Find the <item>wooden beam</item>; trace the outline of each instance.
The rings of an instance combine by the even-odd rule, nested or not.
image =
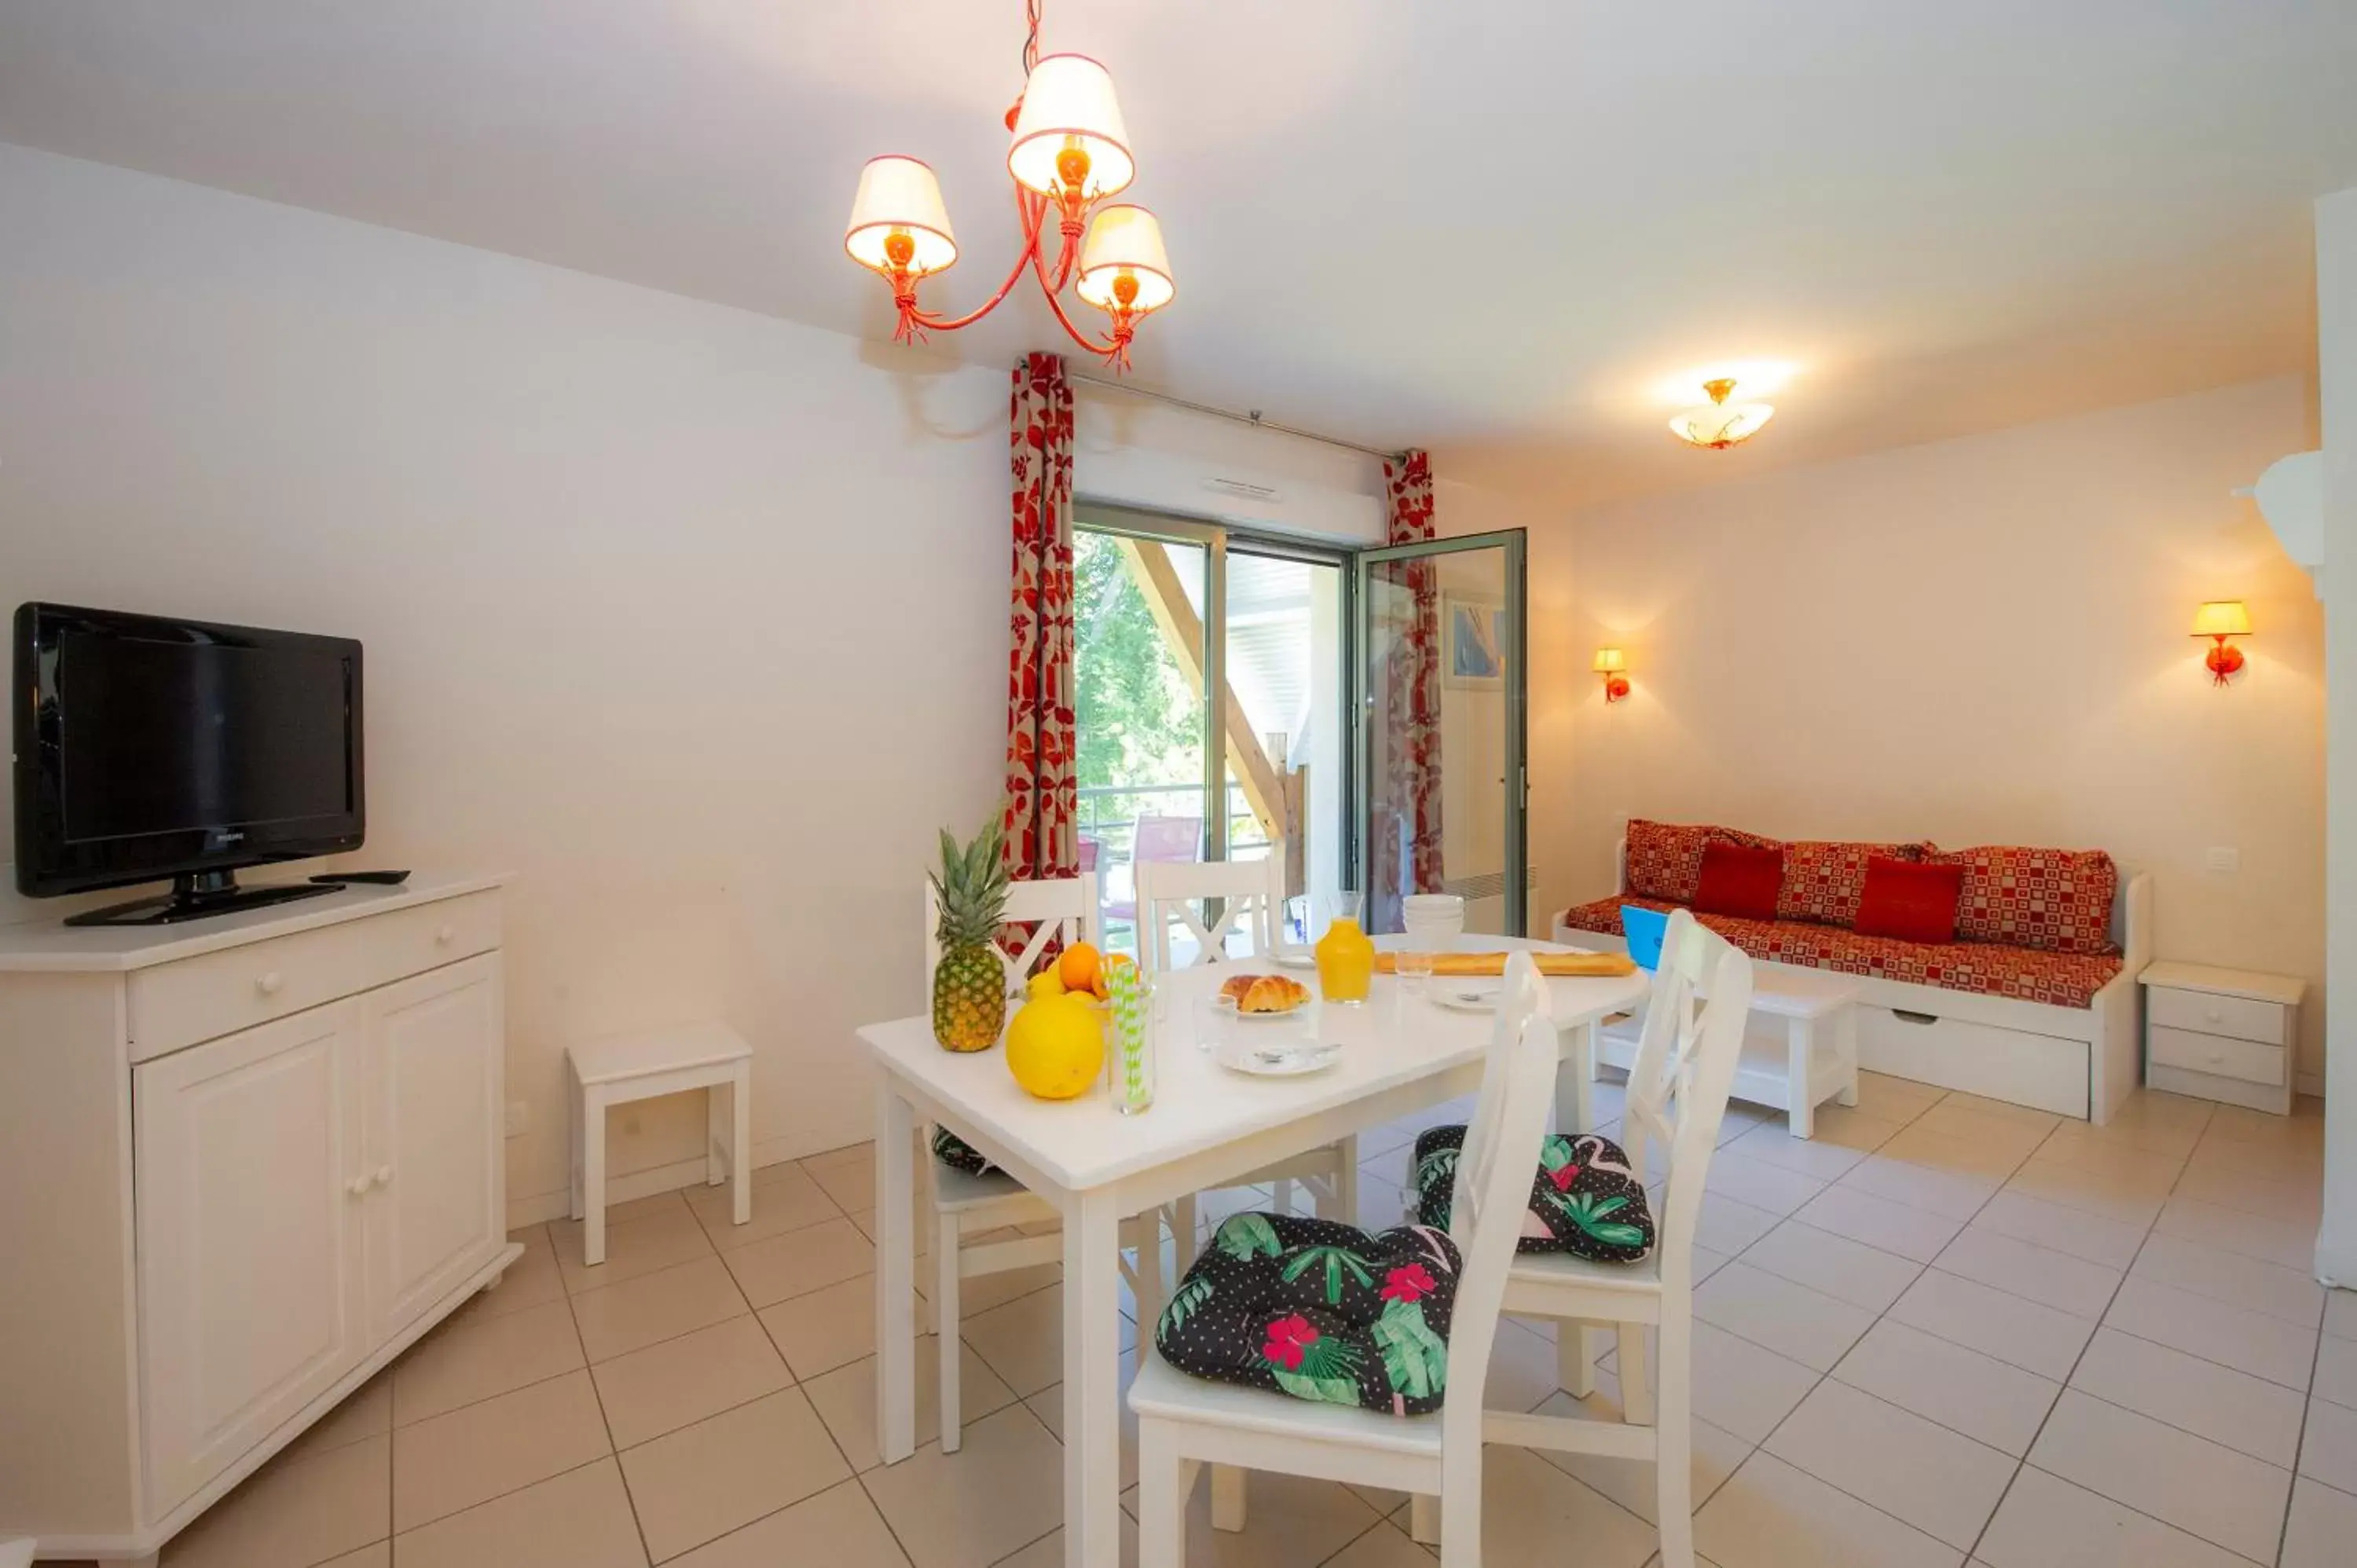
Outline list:
[[[1139,589],[1166,643],[1185,675],[1199,692],[1203,689],[1202,626],[1165,546],[1158,542],[1122,537],[1118,539],[1125,568]],[[1286,822],[1284,789],[1230,683],[1220,704],[1224,719],[1230,770],[1242,787],[1248,806],[1277,854],[1283,852]]]

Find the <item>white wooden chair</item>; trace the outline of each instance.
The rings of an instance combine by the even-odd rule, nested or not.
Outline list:
[[[1135,867],[1141,960],[1149,973],[1198,964],[1236,961],[1227,948],[1232,933],[1246,935],[1252,960],[1274,961],[1284,927],[1284,865],[1275,854],[1264,860],[1169,864],[1142,863]],[[1317,1216],[1355,1224],[1358,1208],[1358,1148],[1354,1136],[1239,1177],[1237,1187],[1273,1184],[1276,1209],[1292,1213],[1293,1185],[1297,1179],[1309,1189]],[[1177,1268],[1183,1272],[1194,1255],[1196,1208],[1191,1197],[1176,1204],[1174,1227],[1178,1238]],[[1188,964],[1174,966],[1173,925],[1191,939],[1194,953]],[[1215,899],[1222,901],[1222,912],[1215,922],[1197,909]]]
[[[1647,1142],[1659,1138],[1670,1160],[1651,1254],[1636,1263],[1596,1262],[1562,1253],[1518,1254],[1505,1283],[1504,1309],[1509,1315],[1555,1319],[1564,1387],[1577,1396],[1593,1391],[1593,1371],[1582,1344],[1588,1327],[1616,1327],[1624,1418],[1619,1423],[1489,1412],[1484,1423],[1487,1442],[1654,1462],[1663,1568],[1694,1568],[1691,1485],[1693,1240],[1706,1175],[1738,1063],[1752,988],[1752,966],[1744,954],[1681,909],[1670,918],[1636,1058],[1627,1085],[1621,1139],[1632,1171],[1647,1170]],[[1646,1327],[1659,1332],[1654,1380],[1649,1380]]]
[[[1528,955],[1517,954],[1509,962],[1477,1106],[1459,1159],[1449,1229],[1463,1259],[1448,1342],[1446,1402],[1434,1414],[1404,1417],[1348,1406],[1298,1401],[1254,1389],[1195,1379],[1143,1352],[1128,1402],[1139,1420],[1140,1568],[1176,1568],[1187,1560],[1185,1524],[1188,1499],[1202,1466],[1214,1466],[1213,1523],[1223,1530],[1243,1528],[1242,1469],[1263,1469],[1442,1498],[1441,1561],[1445,1568],[1477,1568],[1481,1561],[1481,1473],[1484,1387],[1492,1344],[1552,1102],[1559,1045],[1542,983]]]
[[[1061,1261],[1061,1233],[1053,1230],[972,1243],[964,1238],[1003,1229],[1057,1222],[1060,1211],[1002,1171],[975,1175],[952,1168],[931,1155],[929,1127],[922,1166],[929,1173],[925,1190],[934,1220],[931,1317],[937,1337],[941,1437],[943,1452],[957,1452],[961,1442],[960,1288],[963,1280]],[[1007,923],[1037,926],[1019,955],[998,950],[1011,994],[1019,993],[1052,940],[1067,945],[1082,939],[1101,947],[1097,878],[1092,874],[1074,878],[1018,882],[1011,886],[1006,913]],[[1124,1222],[1122,1245],[1135,1249],[1136,1262],[1125,1266],[1146,1334],[1160,1308],[1160,1238],[1163,1209]],[[928,996],[940,957],[938,901],[930,882],[924,889],[924,976]]]

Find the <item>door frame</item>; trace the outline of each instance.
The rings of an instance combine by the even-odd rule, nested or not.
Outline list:
[[[1528,778],[1528,608],[1526,530],[1517,528],[1362,549],[1354,553],[1353,585],[1344,607],[1351,620],[1344,639],[1351,653],[1351,682],[1345,692],[1352,729],[1351,739],[1352,786],[1348,875],[1363,888],[1368,881],[1374,775],[1369,711],[1373,699],[1363,658],[1360,657],[1362,607],[1370,604],[1371,570],[1391,563],[1493,549],[1504,550],[1510,609],[1507,645],[1505,750],[1504,922],[1512,937],[1529,933]]]

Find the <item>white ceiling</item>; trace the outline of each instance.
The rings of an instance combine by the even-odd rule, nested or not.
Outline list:
[[[1141,168],[1132,195],[1161,213],[1181,292],[1136,353],[1142,383],[1378,445],[1430,444],[1448,470],[1581,499],[1690,483],[2313,365],[2311,199],[2357,182],[2357,3],[2345,0],[1047,0],[1045,47],[1095,53],[1114,70]],[[838,244],[859,163],[882,150],[920,155],[940,169],[966,259],[928,291],[933,308],[964,308],[997,284],[1014,240],[1000,117],[1020,85],[1018,0],[0,0],[0,139],[156,172],[878,338],[890,329],[887,293]],[[1776,425],[1735,455],[1686,452],[1663,431],[1672,371],[1728,358],[1794,364]],[[1044,308],[1033,300],[949,344],[991,363],[1055,338]]]

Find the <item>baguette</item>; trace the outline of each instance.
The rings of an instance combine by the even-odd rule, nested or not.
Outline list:
[[[1635,973],[1637,965],[1624,953],[1582,951],[1531,954],[1541,974],[1549,977],[1617,977]],[[1501,952],[1453,952],[1434,955],[1434,974],[1448,977],[1502,976],[1508,954]],[[1379,973],[1395,972],[1395,955],[1389,951],[1377,953],[1374,966]]]

